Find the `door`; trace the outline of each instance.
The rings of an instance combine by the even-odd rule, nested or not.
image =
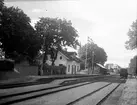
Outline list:
[[[76,65],[74,65],[74,74],[76,74]]]
[[[71,73],[72,75],[74,71],[73,66],[72,64],[71,69]]]

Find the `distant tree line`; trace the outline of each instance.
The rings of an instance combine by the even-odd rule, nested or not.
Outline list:
[[[83,61],[82,66],[83,69],[85,65],[85,61],[87,60],[87,65],[88,67],[92,67],[92,65],[96,63],[100,63],[100,64],[104,65],[104,64],[107,60],[107,55],[104,49],[98,46],[97,44],[93,43],[88,43],[84,45],[79,49],[78,53],[80,57]]]

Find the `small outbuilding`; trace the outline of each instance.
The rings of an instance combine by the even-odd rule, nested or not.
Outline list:
[[[104,74],[102,75],[107,74],[107,69],[102,65],[98,63],[95,63],[94,68],[94,74]]]

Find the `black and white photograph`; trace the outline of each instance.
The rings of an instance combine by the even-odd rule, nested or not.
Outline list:
[[[137,0],[0,0],[0,105],[137,105]]]

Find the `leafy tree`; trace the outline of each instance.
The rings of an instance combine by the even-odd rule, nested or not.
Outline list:
[[[103,48],[97,46],[97,45],[93,43],[89,43],[87,44],[86,44],[80,48],[78,52],[80,57],[84,62],[86,58],[86,50],[87,52],[87,62],[89,67],[92,67],[92,64],[93,54],[92,54],[94,50],[94,63],[99,63],[103,65],[104,65],[105,61],[107,61],[107,55]],[[87,46],[87,51],[86,49]]]
[[[30,61],[34,59],[41,46],[40,39],[35,33],[35,31],[31,25],[30,24],[30,19],[22,10],[18,8],[10,7],[3,6],[2,10],[1,8],[1,13],[0,20],[1,18],[0,29],[0,42],[3,44],[0,47],[2,48],[5,53],[5,57],[7,58],[11,58],[16,60],[16,58],[19,58],[21,56],[26,56],[28,59]]]
[[[129,67],[129,71],[132,75],[133,74],[137,73],[137,55],[133,57],[130,61]]]
[[[0,0],[0,11],[3,7],[4,5],[4,0]]]
[[[45,51],[44,58],[44,63],[47,57],[47,54],[50,54],[51,56],[52,61],[52,65],[54,65],[55,59],[56,61],[58,51],[63,47],[69,46],[75,48],[76,48],[77,45],[79,45],[77,38],[78,36],[76,29],[73,27],[71,21],[67,21],[66,19],[52,18],[47,18],[49,17],[45,18],[43,17],[36,23],[35,28],[36,29],[38,36],[39,36],[43,39],[44,39],[45,44],[44,42],[43,45],[44,43],[44,53]]]
[[[128,37],[129,35],[129,39],[130,40],[126,41],[125,45],[126,43],[126,48],[129,49],[131,49],[132,50],[137,48],[137,19],[136,21],[132,23],[131,28],[130,30],[129,28]]]
[[[5,56],[5,54],[2,50],[1,48],[0,51],[0,59],[3,59]]]
[[[3,1],[5,0],[0,0],[0,24],[1,26],[1,22],[2,10],[4,6],[4,2]]]

